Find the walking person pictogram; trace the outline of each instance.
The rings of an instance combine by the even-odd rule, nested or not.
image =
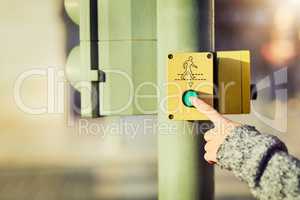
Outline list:
[[[181,79],[184,80],[195,80],[196,77],[193,72],[193,68],[197,68],[199,67],[195,65],[193,61],[193,57],[191,56],[188,58],[189,59],[185,61],[183,65],[184,70],[185,70],[183,74],[181,75]]]

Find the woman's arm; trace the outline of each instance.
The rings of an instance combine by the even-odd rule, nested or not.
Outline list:
[[[300,199],[300,161],[288,155],[285,145],[277,138],[273,136],[260,134],[254,127],[246,126],[234,128],[232,135],[231,133],[225,140],[218,150],[217,155],[217,164],[222,168],[232,171],[237,177],[246,182],[247,182],[254,196],[260,199],[274,199],[278,200],[285,199]]]
[[[243,181],[247,182],[254,196],[261,200],[268,199],[280,200],[283,199],[300,199],[300,161],[292,156],[288,155],[286,146],[275,136],[260,134],[254,127],[242,125],[224,118],[211,107],[204,102],[196,98],[191,99],[194,106],[201,112],[205,114],[214,123],[215,128],[207,132],[204,137],[207,142],[205,146],[205,159],[211,163],[215,163],[222,168],[232,171],[235,175]]]

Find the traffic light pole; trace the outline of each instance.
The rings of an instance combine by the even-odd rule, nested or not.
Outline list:
[[[165,110],[166,86],[166,67],[168,54],[176,52],[209,51],[214,51],[214,0],[159,0],[157,3],[157,58],[158,84],[161,88],[159,93],[158,116],[159,171],[159,200],[212,200],[214,197],[214,175],[213,168],[206,163],[203,158],[204,150],[203,151],[204,144],[203,137],[198,128],[202,122],[177,122],[169,120]]]

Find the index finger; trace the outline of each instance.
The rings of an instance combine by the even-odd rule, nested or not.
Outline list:
[[[190,97],[190,101],[192,102],[193,106],[195,106],[197,110],[207,116],[211,122],[212,121],[215,124],[219,123],[223,118],[214,108],[206,103],[202,100],[196,97]]]

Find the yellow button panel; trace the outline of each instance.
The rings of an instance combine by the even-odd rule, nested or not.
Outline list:
[[[168,57],[168,73],[167,81],[168,79],[167,89],[167,103],[169,118],[173,120],[207,120],[206,116],[198,112],[196,109],[189,105],[187,107],[188,101],[184,98],[188,91],[194,91],[195,93],[190,93],[190,95],[194,96],[196,92],[200,97],[202,99],[211,105],[213,105],[213,85],[214,76],[213,78],[214,66],[214,57],[213,53],[208,52],[202,53],[182,53],[170,54]]]
[[[223,114],[246,114],[250,112],[250,83],[251,79],[250,66],[250,51],[223,51],[214,53],[208,52],[201,52],[181,53],[171,54],[168,56],[167,79],[167,106],[169,118],[173,120],[208,120],[206,116],[196,110],[188,99],[192,96],[197,96],[203,100]]]

